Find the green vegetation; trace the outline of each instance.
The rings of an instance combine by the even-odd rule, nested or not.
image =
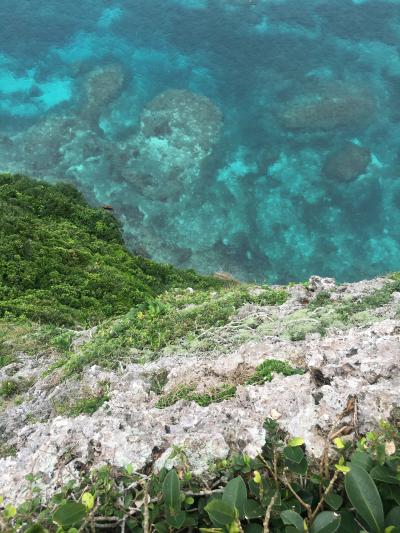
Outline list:
[[[252,376],[247,380],[247,384],[252,385],[257,385],[269,382],[273,379],[273,374],[278,373],[287,376],[298,374],[302,374],[304,372],[300,369],[294,368],[287,362],[273,359],[268,359],[258,366],[253,376]]]
[[[69,352],[72,341],[75,335],[74,331],[49,324],[38,324],[26,319],[18,318],[20,319],[0,319],[0,368],[16,360],[19,352],[34,356],[38,356],[55,352],[60,353]]]
[[[105,402],[109,400],[108,389],[106,385],[104,389],[95,394],[88,395],[87,397],[81,398],[75,401],[58,403],[54,406],[55,410],[59,415],[63,415],[71,417],[75,417],[81,414],[87,414],[91,415],[99,409]]]
[[[162,394],[164,387],[166,384],[168,380],[168,374],[167,370],[163,369],[161,370],[156,372],[151,375],[150,382],[150,390],[158,395]]]
[[[0,442],[0,458],[3,458],[16,456],[17,451],[15,447],[4,443]]]
[[[164,395],[159,399],[156,405],[160,409],[168,407],[180,400],[193,401],[202,407],[206,407],[212,403],[217,403],[235,396],[236,392],[236,387],[232,385],[227,384],[213,388],[204,393],[195,392],[195,386],[189,385],[182,385],[175,388],[175,389]]]
[[[85,345],[80,352],[60,361],[58,365],[63,367],[67,375],[81,371],[86,365],[95,363],[114,368],[122,358],[131,357],[132,351],[153,353],[173,344],[198,339],[206,329],[224,326],[235,312],[245,303],[265,304],[274,305],[284,302],[287,296],[286,291],[273,289],[266,287],[261,295],[253,297],[246,286],[236,285],[222,288],[210,295],[210,291],[199,290],[192,293],[185,290],[170,290],[145,304],[135,306],[124,316],[109,321],[100,326],[90,342]]]
[[[400,290],[400,274],[393,274],[391,277],[392,281],[385,284],[383,288],[375,290],[373,293],[355,301],[343,301],[338,304],[337,312],[343,322],[346,323],[350,321],[352,316],[359,313],[373,309],[379,308],[389,303],[392,297],[392,294]]]
[[[340,437],[337,427],[333,428],[325,443],[334,447],[329,461],[325,453],[320,464],[310,463],[307,457],[303,438],[288,439],[274,420],[266,419],[266,442],[262,453],[254,459],[242,454],[218,462],[213,469],[215,479],[211,485],[196,479],[190,471],[184,450],[175,455],[181,463],[168,472],[164,469],[158,473],[134,471],[132,464],[120,469],[105,466],[95,472],[83,467],[79,479],[75,478],[62,486],[45,505],[40,487],[40,474],[28,476],[32,486],[31,499],[16,507],[4,497],[0,497],[0,528],[11,533],[48,533],[108,531],[179,533],[194,531],[221,533],[260,533],[267,531],[274,533],[360,533],[398,533],[400,521],[400,428],[383,422],[379,431],[368,433],[356,443]]]
[[[332,302],[331,301],[331,294],[327,291],[322,291],[317,294],[317,296],[309,303],[308,307],[310,310],[314,310],[322,306],[327,305]]]
[[[156,264],[146,259],[131,255],[123,245],[119,226],[115,218],[104,210],[89,207],[82,197],[73,187],[63,184],[51,185],[18,175],[0,174],[0,317],[26,317],[36,321],[69,326],[95,324],[109,317],[124,313],[135,305],[144,303],[173,287],[213,288],[223,285],[221,281],[200,276],[191,271],[181,271],[170,266]]]
[[[0,399],[8,399],[29,389],[32,384],[32,380],[28,380],[21,378],[16,379],[11,379],[5,380],[0,383]]]

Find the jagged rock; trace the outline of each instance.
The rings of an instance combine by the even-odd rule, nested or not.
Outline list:
[[[371,153],[368,148],[362,147],[353,143],[349,142],[345,144],[338,150],[328,155],[323,166],[322,172],[329,179],[340,181],[350,181],[355,179],[366,171],[371,159]]]
[[[239,450],[253,456],[260,452],[265,440],[263,421],[268,417],[275,419],[290,436],[302,436],[311,455],[317,458],[321,455],[327,435],[338,416],[351,401],[357,403],[357,418],[349,411],[342,420],[351,427],[355,421],[359,432],[370,430],[382,419],[389,419],[400,403],[400,320],[397,314],[398,294],[394,292],[389,302],[372,311],[367,321],[360,324],[356,321],[346,326],[334,323],[323,337],[315,330],[296,342],[282,334],[283,326],[306,320],[317,322],[317,310],[303,316],[307,303],[323,291],[331,293],[329,303],[356,302],[392,282],[383,278],[338,286],[333,279],[313,277],[308,284],[290,287],[288,300],[281,306],[244,305],[232,318],[230,324],[213,332],[221,348],[211,353],[181,351],[172,355],[160,352],[157,360],[141,364],[130,364],[114,372],[95,366],[85,369],[80,381],[75,378],[61,381],[57,373],[44,377],[43,372],[52,362],[51,358],[42,357],[33,362],[27,357],[12,367],[13,377],[35,378],[21,405],[8,405],[0,414],[3,439],[17,448],[17,456],[0,459],[0,493],[7,494],[12,501],[23,501],[29,490],[26,473],[41,473],[41,484],[49,494],[63,481],[70,479],[83,463],[95,467],[105,463],[121,466],[132,464],[137,470],[153,463],[155,468],[169,467],[179,459],[170,457],[174,446],[181,447],[195,475],[209,476],[209,464]],[[234,397],[203,407],[183,399],[163,409],[157,407],[159,396],[153,389],[154,376],[163,374],[166,379],[164,394],[181,385],[191,385],[200,393],[225,384],[235,384],[238,388]],[[53,403],[81,396],[84,391],[95,392],[104,382],[108,383],[109,399],[93,416],[81,415],[76,418],[55,416]],[[258,365],[268,359],[280,359],[304,370],[303,374],[289,376],[275,375],[273,381],[251,386],[246,382]],[[6,378],[9,365],[0,371],[0,382]],[[41,422],[32,423],[32,417],[44,414]],[[250,330],[246,325],[249,319],[257,321]],[[262,333],[275,325],[275,333]],[[85,334],[79,333],[80,341],[85,342]],[[243,340],[243,331],[247,333],[247,340]]]

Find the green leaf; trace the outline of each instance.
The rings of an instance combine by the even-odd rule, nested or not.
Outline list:
[[[184,511],[179,511],[174,515],[170,515],[166,520],[168,524],[172,527],[176,529],[180,529],[184,523],[186,519],[187,515]]]
[[[385,465],[375,465],[370,472],[371,477],[375,480],[385,483],[398,485],[399,481],[397,477],[395,472],[393,472],[390,468]]]
[[[71,501],[60,505],[53,515],[53,521],[61,526],[66,529],[80,524],[83,520],[87,514],[87,510],[86,506],[81,503]]]
[[[285,447],[283,451],[284,455],[289,461],[300,464],[301,462],[304,458],[305,457],[302,448],[298,447]]]
[[[257,501],[250,499],[249,498],[246,502],[245,507],[245,511],[244,516],[248,519],[253,519],[263,517],[265,514],[265,510]]]
[[[374,461],[368,453],[360,451],[357,451],[352,454],[350,459],[351,463],[351,465],[355,465],[354,464],[363,468],[369,472],[373,466],[374,465]]]
[[[232,523],[236,518],[236,514],[235,509],[232,505],[225,501],[216,499],[214,499],[205,506],[205,509],[214,525],[218,527],[222,527]]]
[[[305,475],[307,471],[308,467],[307,459],[304,456],[302,460],[300,463],[293,462],[288,460],[286,460],[286,465],[289,469],[290,471],[301,475]],[[292,448],[295,449],[301,449],[299,448]]]
[[[336,511],[337,510],[342,506],[343,502],[343,498],[338,494],[334,493],[330,493],[324,497],[325,501],[332,509]]]
[[[132,464],[127,464],[129,465],[126,465],[125,469],[128,475],[132,475],[133,473],[133,468]]]
[[[37,524],[34,524],[24,531],[26,532],[24,533],[46,533],[47,529],[46,531],[41,525]]]
[[[339,529],[341,521],[341,517],[339,514],[328,511],[325,511],[317,515],[310,529],[310,533],[334,533]]]
[[[344,509],[340,511],[341,521],[340,529],[340,533],[359,533],[360,528],[359,527],[356,522],[355,519],[354,515],[346,509]]]
[[[154,527],[158,533],[169,533],[170,529],[167,523],[165,522],[158,522],[154,524]]]
[[[350,472],[345,476],[345,487],[348,498],[360,516],[367,524],[371,530],[371,533],[382,533],[384,525],[384,518],[382,502],[379,493],[375,484],[368,472],[359,466],[353,465]]]
[[[391,486],[389,487],[390,493],[391,499],[393,499],[399,506],[400,504],[400,487]]]
[[[346,474],[349,472],[350,472],[350,467],[344,465],[336,464],[335,465],[336,470],[337,470]]]
[[[299,437],[296,437],[288,441],[288,447],[298,447],[303,445],[304,443],[305,442],[303,438]]]
[[[180,497],[180,481],[175,469],[171,469],[168,473],[165,478],[163,484],[163,489],[162,489],[165,502],[166,505],[169,510],[174,510],[180,507],[181,502]]]
[[[95,502],[94,497],[90,492],[85,492],[82,496],[81,501],[82,499],[82,502],[86,507],[89,511],[93,508]]]
[[[11,504],[7,504],[5,507],[4,514],[5,518],[9,519],[15,517],[17,513],[17,509]]]
[[[343,440],[342,439],[338,437],[339,438],[335,438],[333,441],[335,445],[338,449],[343,449],[345,448],[345,444]]]
[[[229,481],[225,488],[223,493],[222,500],[228,503],[237,509],[241,518],[244,516],[245,510],[245,506],[247,499],[247,491],[246,486],[241,476],[239,476]]]
[[[244,529],[245,533],[262,533],[263,531],[263,529],[261,525],[253,523],[246,525]]]
[[[387,515],[385,519],[385,526],[400,526],[400,506],[396,506],[391,509],[391,510]]]
[[[280,513],[280,516],[285,526],[286,525],[294,526],[298,531],[303,532],[304,530],[304,522],[302,517],[297,513],[291,510],[287,510]]]

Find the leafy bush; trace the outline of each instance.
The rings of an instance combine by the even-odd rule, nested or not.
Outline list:
[[[23,531],[27,533],[93,531],[127,531],[135,533],[200,531],[206,533],[260,533],[264,532],[287,533],[360,533],[398,533],[400,522],[400,430],[384,422],[379,432],[369,433],[354,446],[338,437],[340,430],[331,431],[327,444],[335,443],[336,451],[329,462],[324,454],[320,465],[308,463],[302,438],[287,439],[274,420],[267,420],[265,426],[267,438],[263,453],[255,459],[240,455],[219,462],[215,467],[216,480],[211,487],[193,477],[185,460],[175,469],[147,474],[135,472],[131,464],[122,469],[103,467],[89,474],[84,468],[80,481],[73,480],[66,484],[44,506],[40,490],[36,484],[41,477],[30,476],[34,497],[17,508],[1,499],[3,529],[10,532]]]
[[[78,324],[91,325],[112,316],[124,313],[133,306],[146,301],[172,287],[193,287],[200,288],[221,287],[224,283],[216,279],[200,276],[191,271],[182,271],[167,265],[159,265],[147,259],[130,254],[123,245],[119,226],[115,218],[104,210],[90,207],[73,187],[63,184],[51,185],[18,175],[0,174],[0,316],[27,317],[37,321],[74,326]]]

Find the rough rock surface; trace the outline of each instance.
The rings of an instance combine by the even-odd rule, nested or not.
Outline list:
[[[327,316],[333,316],[333,306],[358,302],[393,282],[384,278],[337,286],[333,279],[312,277],[307,287],[299,284],[289,288],[289,299],[279,307],[244,305],[225,327],[216,328],[213,334],[221,347],[211,352],[181,349],[169,355],[165,350],[155,360],[142,364],[128,364],[117,371],[109,371],[96,366],[87,368],[80,380],[73,377],[64,382],[57,371],[43,375],[56,356],[30,357],[19,353],[19,361],[0,369],[0,384],[11,376],[33,381],[18,405],[6,403],[0,412],[0,431],[4,442],[16,448],[17,455],[0,458],[0,493],[7,493],[12,501],[21,501],[29,495],[29,485],[25,477],[29,473],[40,473],[42,485],[49,493],[76,473],[83,463],[95,466],[106,463],[122,466],[130,464],[139,469],[151,463],[157,468],[179,460],[170,458],[174,445],[183,448],[194,474],[206,475],[210,463],[238,450],[256,456],[266,439],[262,424],[267,417],[274,418],[289,435],[304,437],[308,452],[317,457],[321,454],[327,434],[350,399],[356,399],[357,409],[343,420],[359,432],[372,428],[382,419],[389,419],[400,404],[400,320],[398,313],[400,294],[393,291],[388,301],[359,314],[344,327],[333,320],[322,336],[318,329]],[[155,376],[165,377],[162,395],[182,385],[193,385],[199,393],[226,384],[237,385],[235,397],[203,407],[183,399],[162,410],[156,406],[161,394],[154,386]],[[109,399],[93,416],[81,415],[75,418],[57,415],[56,405],[100,390],[106,382]],[[271,358],[285,361],[304,370],[304,374],[285,377],[276,373],[272,381],[259,385],[247,385],[246,381],[260,363]],[[303,338],[288,334],[288,327],[306,323],[315,326],[303,331]],[[76,346],[90,339],[92,331],[86,336],[81,331]],[[258,294],[263,288],[252,288]]]
[[[330,179],[340,181],[350,181],[355,179],[366,171],[371,159],[371,153],[368,148],[362,147],[353,143],[348,142],[336,151],[328,155],[322,169],[324,175]]]

